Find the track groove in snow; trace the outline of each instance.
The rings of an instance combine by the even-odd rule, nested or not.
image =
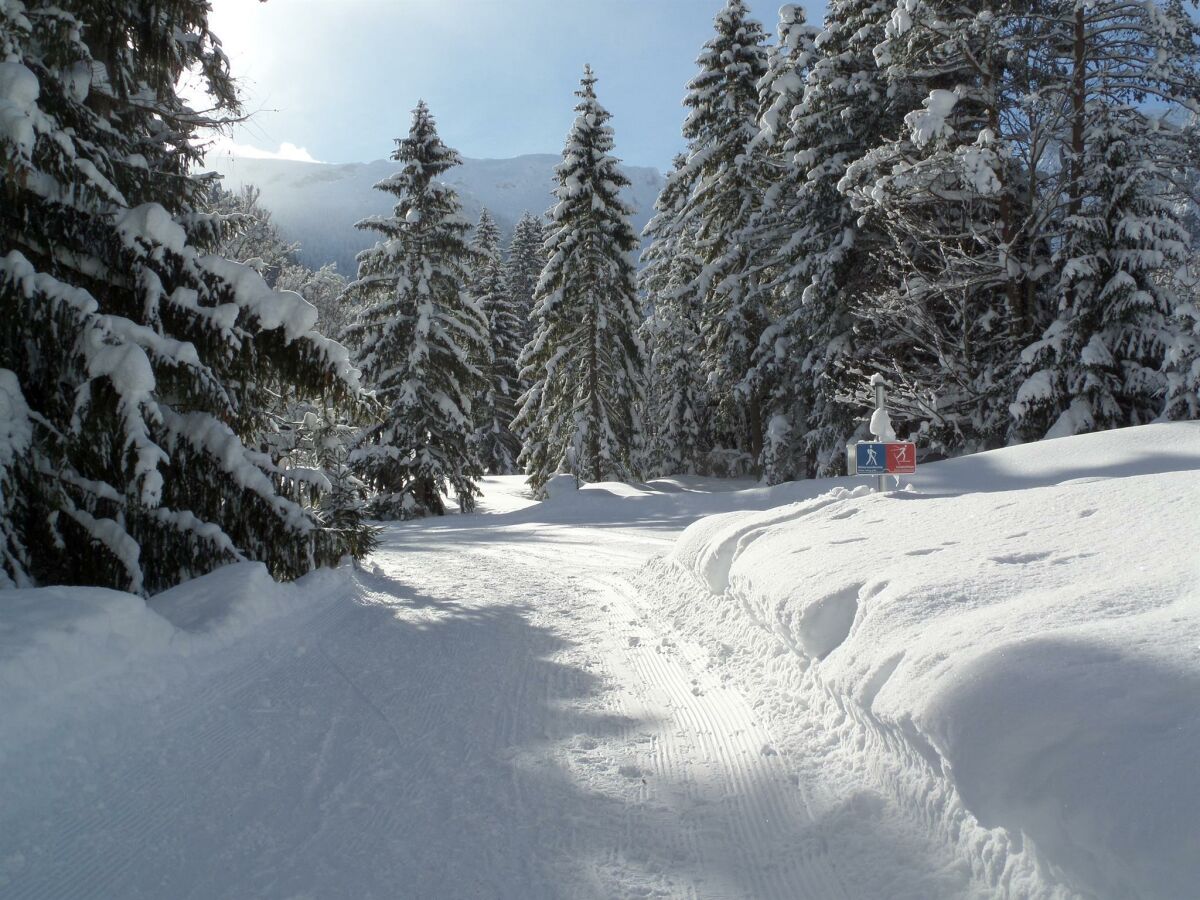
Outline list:
[[[587,601],[604,616],[603,628],[590,639],[607,641],[621,700],[618,710],[630,720],[659,723],[640,743],[631,732],[621,733],[626,746],[612,747],[608,765],[621,778],[629,779],[627,772],[645,772],[649,777],[633,777],[639,803],[653,803],[669,793],[671,818],[653,827],[672,833],[674,850],[707,873],[705,884],[698,896],[741,896],[759,898],[840,898],[846,896],[827,858],[815,851],[798,852],[798,846],[817,847],[819,842],[802,840],[814,823],[794,776],[789,776],[781,757],[770,752],[771,739],[737,692],[720,686],[687,659],[674,642],[670,628],[640,607],[629,579],[612,570],[608,560],[599,555],[590,566],[576,558],[570,583],[578,602]],[[520,554],[521,564],[545,572],[563,563],[562,556],[545,550],[550,541]],[[724,870],[738,872],[743,884],[725,894],[713,888]],[[488,548],[482,551],[493,558],[507,551]],[[634,831],[643,823],[631,822]]]

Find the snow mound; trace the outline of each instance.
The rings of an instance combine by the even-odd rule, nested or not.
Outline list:
[[[183,632],[208,635],[228,640],[246,633],[257,624],[294,609],[297,603],[343,580],[345,576],[331,570],[317,570],[293,584],[276,582],[262,563],[246,562],[225,566],[203,577],[189,581],[152,597],[147,602],[148,608]]]
[[[140,596],[98,588],[56,587],[0,591],[0,692],[7,712],[47,700],[52,696],[123,666],[132,655],[162,652],[170,645],[174,630],[169,623],[149,610]]]
[[[543,486],[540,493],[545,502],[560,504],[564,502],[569,502],[578,495],[579,487],[578,479],[574,475],[567,473],[561,473],[551,476]]]
[[[0,717],[0,743],[19,734],[31,717],[43,721],[65,718],[98,697],[105,679],[136,668],[145,673],[146,691],[152,692],[156,681],[167,674],[187,676],[189,661],[244,637],[264,622],[336,599],[353,596],[358,589],[347,568],[318,570],[291,584],[276,583],[261,563],[236,563],[145,600],[133,594],[97,588],[57,587],[0,591],[0,697],[4,698],[5,717]]]
[[[1200,578],[1200,423],[1178,423],[1045,442],[926,466],[905,491],[884,495],[838,489],[808,501],[763,512],[734,512],[701,520],[686,530],[668,557],[648,565],[641,580],[685,633],[711,648],[715,667],[730,655],[730,634],[743,635],[740,652],[769,660],[813,716],[820,739],[793,751],[849,759],[970,859],[975,878],[992,891],[1023,896],[1184,897],[1200,882],[1200,769],[1194,762],[1200,739]],[[764,707],[784,708],[765,683],[757,686]]]

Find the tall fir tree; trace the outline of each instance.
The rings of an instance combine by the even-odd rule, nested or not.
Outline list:
[[[203,153],[197,131],[238,110],[227,59],[208,27],[208,4],[199,0],[94,3],[11,0],[0,7],[0,194],[0,505],[0,586],[51,583],[94,584],[149,594],[233,560],[262,560],[277,577],[294,577],[353,548],[354,540],[322,520],[316,501],[330,486],[321,472],[289,470],[270,454],[248,450],[245,440],[263,432],[264,411],[290,392],[349,399],[356,392],[356,376],[343,349],[313,331],[317,312],[296,295],[272,291],[254,270],[210,253],[220,239],[221,219],[198,212],[208,186],[188,173]],[[197,76],[215,113],[191,110],[175,90],[185,72]]]
[[[713,442],[743,459],[750,470],[757,467],[763,438],[762,391],[752,369],[752,354],[767,324],[767,313],[746,271],[749,265],[747,248],[739,239],[757,205],[761,174],[757,168],[758,156],[748,151],[758,131],[758,84],[766,72],[765,34],[760,24],[751,18],[744,0],[728,0],[714,20],[714,33],[696,60],[700,71],[690,82],[684,104],[690,110],[682,131],[688,143],[688,173],[693,187],[682,212],[682,224],[694,235],[696,251],[704,266],[688,288],[695,295],[700,311],[700,331],[704,341],[702,356],[708,391],[714,405]]]
[[[546,238],[544,222],[540,217],[526,211],[517,222],[510,242],[506,264],[506,274],[514,312],[520,323],[520,339],[522,348],[532,338],[532,315],[535,289],[547,260],[544,247]]]
[[[807,24],[803,8],[789,3],[781,8],[777,42],[769,50],[767,71],[759,83],[759,132],[749,149],[760,157],[761,199],[740,239],[747,249],[749,263],[743,277],[752,302],[766,309],[768,322],[753,352],[752,363],[755,380],[761,385],[764,430],[760,466],[762,478],[772,484],[805,476],[809,468],[802,440],[808,410],[802,401],[812,393],[807,383],[810,377],[804,366],[806,330],[802,300],[803,284],[797,283],[791,258],[806,232],[802,208],[808,173],[796,160],[797,142],[790,128],[791,115],[802,101],[806,78],[816,53],[815,41],[820,30]]]
[[[629,258],[639,244],[629,222],[631,212],[618,193],[629,184],[611,153],[614,145],[609,113],[598,103],[594,88],[596,80],[590,67],[585,67],[574,121],[556,171],[558,184],[547,246],[549,259],[537,286],[534,311],[534,336],[521,355],[522,376],[532,384],[523,396],[514,428],[527,436],[521,459],[534,490],[539,490],[551,476],[562,471],[590,481],[629,479],[635,475],[634,458],[640,429],[635,410],[642,392],[644,350],[636,332],[640,322],[634,268]]]
[[[695,184],[685,156],[676,157],[674,168],[655,204],[655,213],[643,232],[650,240],[643,254],[639,285],[650,310],[640,332],[648,352],[647,378],[643,419],[645,426],[642,467],[649,475],[708,474],[711,470],[707,432],[710,415],[702,363],[698,294],[691,288],[704,266],[695,249],[694,230],[685,229],[681,214]]]
[[[893,16],[875,55],[895,96],[907,96],[912,106],[902,127],[849,166],[842,185],[866,225],[887,237],[880,254],[883,282],[855,298],[861,331],[871,336],[860,359],[868,370],[885,372],[891,380],[893,405],[921,421],[926,442],[948,453],[1002,445],[1007,434],[1011,363],[1018,345],[1004,303],[1012,270],[1005,262],[1002,208],[1005,202],[1007,145],[998,132],[1004,98],[1005,16],[988,0],[967,5],[929,0]]]
[[[486,207],[481,213],[471,245],[475,254],[470,290],[488,322],[488,351],[481,364],[484,375],[484,387],[475,404],[476,438],[481,463],[488,474],[508,475],[516,472],[521,443],[511,429],[518,396],[517,360],[523,347],[521,321],[515,313],[500,247],[500,230]]]
[[[1170,189],[1144,161],[1155,158],[1154,137],[1138,128],[1139,111],[1100,108],[1085,135],[1086,198],[1077,213],[1066,218],[1067,235],[1059,289],[1059,313],[1042,338],[1024,351],[1028,375],[1013,405],[1013,413],[1035,438],[1068,436],[1077,433],[1146,423],[1160,416],[1167,387],[1164,364],[1173,339],[1171,316],[1177,305],[1174,281],[1163,275],[1184,265],[1188,237],[1178,219]]]
[[[462,217],[457,193],[438,180],[462,159],[442,142],[429,109],[422,100],[413,113],[411,129],[391,156],[403,167],[375,187],[398,198],[391,216],[365,218],[357,227],[382,233],[384,239],[358,255],[359,275],[347,288],[347,299],[364,307],[360,319],[344,333],[357,350],[360,367],[383,407],[382,420],[364,430],[350,463],[375,493],[371,509],[378,518],[402,518],[445,513],[444,492],[452,488],[462,511],[473,509],[482,471],[475,445],[472,401],[484,385],[478,361],[487,355],[487,321],[467,289],[475,254],[467,244],[471,225]]]
[[[1018,437],[1026,439],[1141,423],[1165,411],[1176,416],[1184,409],[1173,402],[1179,385],[1177,352],[1185,341],[1187,293],[1179,294],[1177,273],[1186,266],[1188,238],[1182,202],[1195,179],[1194,129],[1184,124],[1200,99],[1200,28],[1183,5],[1170,0],[1138,4],[1102,0],[1086,5],[1057,4],[1050,8],[1059,77],[1045,88],[1068,114],[1057,136],[1062,149],[1059,243],[1053,266],[1059,275],[1049,327],[1023,353],[1023,382],[1012,407]]]
[[[794,473],[828,477],[842,471],[845,441],[861,431],[861,414],[849,399],[861,377],[855,367],[867,338],[856,335],[855,300],[887,282],[879,259],[887,238],[859,216],[841,187],[848,168],[900,127],[909,93],[899,82],[890,85],[874,59],[874,48],[882,41],[895,4],[882,0],[832,0],[816,39],[802,97],[789,116],[791,137],[786,146],[798,170],[798,188],[786,213],[797,229],[774,261],[779,292],[779,333],[784,342],[775,378],[779,396],[792,405],[793,414],[771,443],[794,447]],[[762,343],[758,363],[765,366],[775,345]]]
[[[1174,311],[1172,334],[1166,357],[1166,395],[1163,412],[1163,418],[1172,420],[1200,419],[1200,268],[1192,252],[1188,264],[1178,271],[1173,279],[1179,294],[1179,301]]]

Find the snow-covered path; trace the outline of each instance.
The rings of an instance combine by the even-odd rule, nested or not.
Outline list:
[[[358,597],[329,597],[171,667],[133,667],[116,675],[102,695],[145,702],[108,701],[73,720],[34,728],[0,762],[29,776],[5,785],[0,817],[0,893],[7,897],[555,897],[838,898],[846,895],[808,812],[803,791],[742,696],[692,665],[669,631],[641,611],[629,582],[647,556],[662,551],[698,509],[633,524],[611,515],[583,524],[549,524],[521,514],[516,481],[498,480],[483,514],[391,528]]]
[[[364,571],[321,571],[281,587],[257,564],[235,564],[150,599],[78,587],[7,592],[0,599],[0,897],[6,898],[775,898],[948,900],[962,898],[1186,897],[1195,892],[1200,782],[1195,773],[1200,597],[1196,547],[1200,426],[1185,422],[1025,446],[927,466],[911,490],[880,498],[844,480],[764,487],[699,480],[593,485],[532,504],[518,479],[489,479],[479,514],[392,526]]]

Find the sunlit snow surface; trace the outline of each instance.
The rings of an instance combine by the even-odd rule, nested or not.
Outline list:
[[[535,505],[518,479],[488,479],[479,514],[393,526],[365,571],[318,572],[294,586],[276,586],[257,565],[232,566],[144,603],[113,591],[62,589],[0,593],[0,897],[822,898],[1025,896],[1186,897],[1200,881],[1200,562],[1200,425],[1191,423],[1067,439],[923,467],[908,489],[882,498],[865,492],[866,478],[765,487],[692,478],[560,490]]]

